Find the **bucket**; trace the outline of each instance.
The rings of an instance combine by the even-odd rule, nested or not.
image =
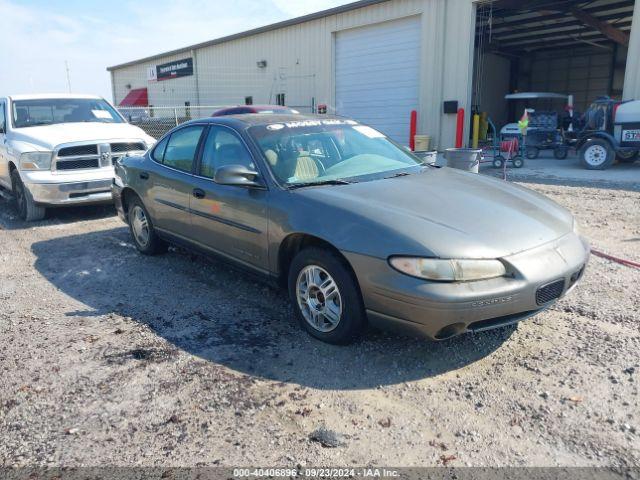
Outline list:
[[[415,151],[425,152],[430,150],[431,138],[429,135],[415,135],[414,137],[415,147]]]
[[[478,173],[482,150],[478,149],[458,148],[450,148],[445,150],[445,159],[446,157],[448,167],[454,168],[474,173]]]

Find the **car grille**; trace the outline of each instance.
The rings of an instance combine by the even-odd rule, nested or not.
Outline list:
[[[78,169],[99,168],[99,161],[96,157],[96,159],[82,159],[74,160],[58,161],[57,166],[57,170],[71,170]]]
[[[561,279],[548,284],[541,287],[537,290],[536,295],[536,301],[538,305],[544,305],[554,300],[559,298],[562,294],[564,290],[565,284],[565,280]]]
[[[97,144],[91,145],[84,145],[68,147],[63,148],[58,151],[58,157],[78,156],[83,155],[97,155]]]

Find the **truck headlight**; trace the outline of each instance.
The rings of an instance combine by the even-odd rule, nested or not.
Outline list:
[[[52,152],[27,152],[21,154],[20,159],[20,170],[48,170],[51,168],[52,156]]]
[[[428,280],[448,282],[459,281],[470,281],[494,278],[506,275],[506,269],[503,263],[498,260],[446,259],[434,259],[414,257],[406,257],[396,256],[389,259],[389,264],[395,269],[400,272],[410,276]]]

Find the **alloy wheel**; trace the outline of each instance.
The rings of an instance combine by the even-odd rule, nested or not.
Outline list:
[[[140,206],[137,205],[133,208],[132,213],[131,226],[136,240],[140,246],[144,248],[149,244],[150,235],[149,224],[146,215],[144,211]]]
[[[342,300],[337,283],[326,270],[316,265],[309,265],[300,271],[296,282],[297,302],[304,318],[315,330],[325,333],[333,331],[338,325],[342,316]]]

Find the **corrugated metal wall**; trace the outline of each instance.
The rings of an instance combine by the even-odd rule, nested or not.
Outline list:
[[[334,57],[334,38],[337,31],[420,14],[422,28],[421,63],[420,67],[421,87],[418,109],[420,133],[432,135],[437,146],[443,148],[453,145],[455,133],[455,115],[443,115],[442,102],[446,100],[457,100],[468,112],[470,107],[475,8],[473,0],[391,0],[382,3],[239,39],[117,69],[112,72],[115,104],[120,103],[131,88],[148,88],[150,105],[182,106],[187,101],[194,105],[220,105],[244,103],[245,97],[252,96],[255,103],[274,103],[276,93],[285,93],[288,106],[310,107],[313,99],[318,104],[335,105]],[[196,76],[187,77],[157,82],[147,82],[147,67],[194,56]],[[257,61],[267,61],[267,68],[257,68]]]

